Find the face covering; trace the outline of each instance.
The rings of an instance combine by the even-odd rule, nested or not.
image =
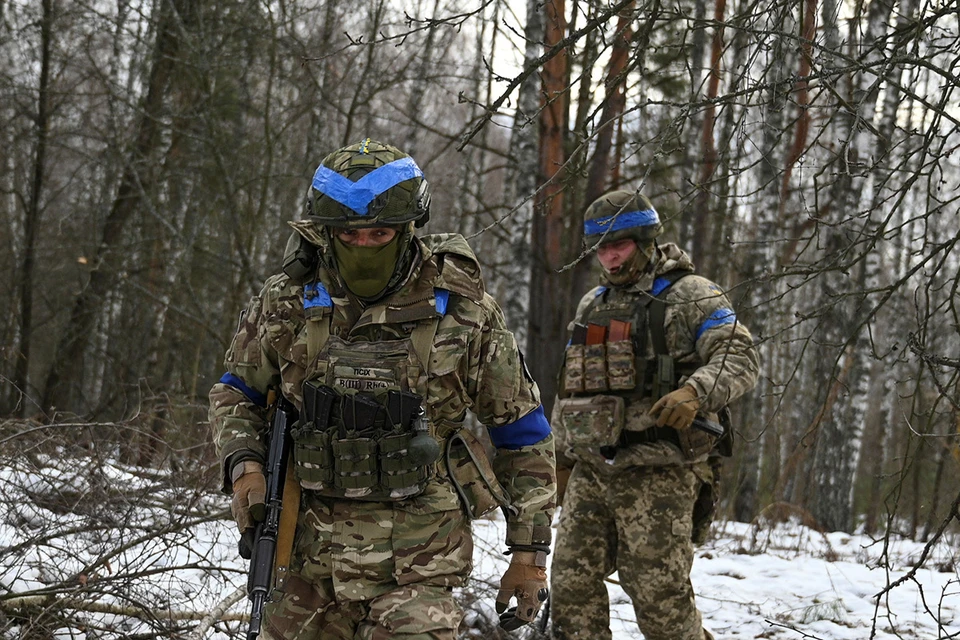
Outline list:
[[[385,290],[395,270],[400,254],[400,236],[399,232],[390,242],[381,246],[351,246],[343,243],[334,235],[333,242],[334,253],[339,273],[348,289],[360,298],[375,299]]]
[[[653,244],[645,245],[637,244],[637,249],[620,267],[616,273],[611,273],[604,271],[603,276],[612,286],[624,286],[636,282],[647,267],[650,261],[654,248]]]

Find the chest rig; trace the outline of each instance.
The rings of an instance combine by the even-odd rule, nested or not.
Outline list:
[[[628,402],[651,398],[655,400],[677,388],[680,379],[696,370],[697,365],[676,363],[669,352],[665,333],[666,293],[675,282],[693,272],[685,270],[674,270],[657,278],[649,295],[631,299],[610,299],[610,290],[604,288],[588,305],[574,331],[566,350],[561,391],[566,397],[606,394],[622,397]],[[652,346],[653,358],[647,358],[648,345]]]
[[[440,449],[437,430],[427,419],[425,409],[431,349],[449,299],[449,292],[440,288],[434,291],[433,313],[402,324],[413,328],[406,333],[400,331],[394,338],[374,341],[348,340],[331,333],[333,302],[321,283],[304,285],[308,371],[313,371],[303,383],[303,406],[300,423],[293,432],[295,471],[302,486],[327,497],[372,501],[396,501],[419,494],[432,477]]]

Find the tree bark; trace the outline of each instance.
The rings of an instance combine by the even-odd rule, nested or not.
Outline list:
[[[712,238],[710,185],[717,165],[717,152],[714,140],[716,121],[716,108],[713,101],[717,96],[720,83],[720,64],[723,51],[723,26],[725,18],[726,0],[716,0],[714,11],[714,35],[712,43],[710,68],[708,73],[707,104],[703,118],[700,147],[702,156],[698,182],[698,191],[693,216],[695,233],[693,233],[692,256],[695,262],[708,273],[712,272],[712,264],[707,260],[708,244]]]
[[[556,374],[560,365],[565,324],[571,311],[570,276],[557,273],[565,262],[564,237],[571,225],[564,215],[564,166],[566,159],[564,145],[567,127],[567,53],[562,51],[545,63],[542,70],[543,95],[541,104],[539,164],[542,181],[535,201],[532,238],[533,269],[531,279],[530,312],[528,324],[528,364],[534,378],[539,382],[543,404],[549,413],[556,391]],[[566,27],[563,0],[548,0],[542,5],[545,12],[545,49],[549,49],[563,39]]]
[[[531,225],[534,215],[534,204],[540,175],[538,158],[539,142],[539,117],[541,82],[540,75],[531,73],[520,84],[517,107],[511,133],[507,194],[506,202],[514,212],[508,224],[510,235],[510,255],[507,261],[506,278],[515,288],[503,301],[506,324],[513,330],[522,351],[526,353],[528,348],[528,326],[531,290]],[[526,9],[524,67],[529,67],[539,56],[544,44],[545,15],[541,12],[539,0],[528,0]],[[531,358],[529,364],[536,368]]]

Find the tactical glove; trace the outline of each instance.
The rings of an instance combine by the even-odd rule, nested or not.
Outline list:
[[[496,610],[500,617],[500,626],[506,630],[511,631],[531,622],[535,619],[543,603],[548,598],[547,580],[545,569],[545,553],[532,551],[515,551],[512,555],[511,564],[500,581],[500,589],[496,598]],[[517,598],[518,606],[507,609],[513,596]]]
[[[679,431],[689,428],[692,424],[700,407],[700,403],[697,391],[691,385],[684,385],[683,387],[664,396],[657,401],[649,411],[649,415],[657,417],[657,426],[669,426]]]
[[[262,521],[265,517],[265,505],[266,481],[263,472],[262,465],[258,462],[248,460],[236,464],[231,474],[233,485],[233,496],[231,511],[241,533],[253,527],[255,521]]]

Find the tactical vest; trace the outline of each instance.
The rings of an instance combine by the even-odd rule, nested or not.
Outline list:
[[[669,353],[664,326],[666,310],[665,296],[671,285],[693,272],[686,270],[674,270],[657,278],[649,295],[633,300],[607,301],[609,289],[602,289],[586,308],[566,350],[560,390],[564,396],[583,396],[604,393],[622,397],[627,401],[636,401],[648,398],[655,400],[676,389],[681,378],[694,372],[699,366],[694,364],[677,364]],[[646,358],[648,331],[654,352],[653,359]],[[629,333],[616,330],[629,325]]]
[[[432,352],[439,325],[445,314],[451,291],[434,288],[434,314],[419,318],[408,337],[374,342],[348,341],[331,333],[333,302],[320,281],[303,285],[309,379],[304,381],[301,420],[293,434],[295,470],[302,486],[326,497],[372,501],[397,501],[419,494],[438,472],[437,459],[449,436],[461,425],[426,418]],[[442,271],[444,257],[441,242],[437,260]]]

